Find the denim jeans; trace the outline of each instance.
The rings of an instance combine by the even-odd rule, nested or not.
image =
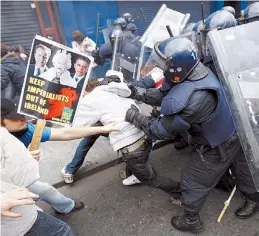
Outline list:
[[[74,235],[70,227],[64,222],[54,217],[49,214],[44,212],[38,211],[38,215],[36,220],[32,227],[25,235],[26,236],[52,236],[74,236]]]
[[[75,154],[72,160],[66,167],[66,171],[70,174],[71,174],[75,175],[78,170],[82,165],[88,152],[94,144],[97,139],[98,139],[100,135],[92,135],[94,136],[89,136],[82,139],[79,145],[76,150]]]
[[[75,202],[71,199],[65,196],[61,193],[55,188],[49,184],[44,182],[37,181],[27,187],[30,191],[40,196],[39,200],[41,200],[45,202],[51,206],[54,210],[60,213],[68,213],[74,208]]]

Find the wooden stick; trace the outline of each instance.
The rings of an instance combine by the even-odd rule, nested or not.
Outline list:
[[[39,149],[42,135],[44,129],[46,124],[46,120],[38,119],[37,122],[34,132],[31,143],[30,143],[29,147],[29,151],[34,151]]]
[[[227,201],[224,203],[225,205],[219,216],[217,220],[217,221],[219,224],[224,215],[226,210],[227,210],[228,207],[232,198],[233,197],[236,190],[236,186],[235,186],[232,191]]]

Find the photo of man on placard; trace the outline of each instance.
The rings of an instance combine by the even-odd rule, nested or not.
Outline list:
[[[36,46],[33,56],[34,56],[35,64],[30,64],[29,67],[29,72],[28,72],[30,75],[39,76],[43,73],[48,70],[47,64],[48,60],[51,55],[51,50],[47,47],[42,44],[40,44]]]

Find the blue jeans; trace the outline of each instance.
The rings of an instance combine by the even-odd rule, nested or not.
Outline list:
[[[82,165],[88,152],[94,144],[97,139],[98,139],[100,135],[92,135],[94,136],[89,136],[82,139],[79,145],[76,150],[75,154],[71,162],[66,166],[66,170],[69,174],[73,174],[74,175]]]
[[[24,235],[27,236],[36,236],[34,235],[41,236],[74,236],[74,235],[70,227],[64,222],[54,217],[49,214],[44,212],[38,211],[38,215],[36,220],[34,224],[30,230]]]
[[[51,206],[54,210],[60,213],[68,213],[74,208],[75,204],[75,202],[71,199],[65,196],[61,193],[55,188],[49,184],[44,182],[37,181],[27,187],[30,191],[40,196],[39,200],[41,200],[45,202]]]

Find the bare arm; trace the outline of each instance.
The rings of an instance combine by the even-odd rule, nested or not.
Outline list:
[[[51,135],[50,140],[53,141],[67,141],[71,140],[78,139],[88,136],[97,135],[95,134],[110,133],[111,131],[115,131],[119,130],[115,127],[114,123],[111,123],[105,126],[91,127],[81,127],[61,128],[52,128],[51,131]]]

